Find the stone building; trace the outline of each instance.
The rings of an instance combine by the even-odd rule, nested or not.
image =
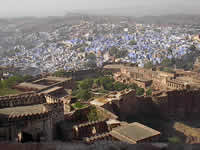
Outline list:
[[[190,87],[190,83],[191,85],[194,83],[188,82],[191,80],[185,80],[185,75],[184,73],[184,78],[181,78],[181,74],[174,73],[170,73],[159,71],[155,71],[148,69],[141,68],[135,67],[125,67],[125,66],[121,68],[120,72],[115,73],[114,75],[114,79],[117,81],[128,84],[133,83],[137,84],[140,87],[145,89],[149,87],[152,87],[157,90],[163,89],[167,90],[172,89],[185,89]]]
[[[77,137],[82,140],[87,144],[93,144],[94,142],[101,141],[119,141],[131,144],[154,142],[158,141],[161,133],[160,132],[141,124],[136,122],[129,124],[125,122],[121,122],[117,121],[117,125],[112,128],[108,128],[108,121],[97,121],[95,122],[90,122],[85,124],[81,124],[77,126],[74,126],[73,130],[74,132],[75,137]],[[116,120],[115,123],[113,124],[116,124]]]
[[[153,129],[139,123],[135,122],[130,124],[129,124],[116,127],[115,129],[114,127],[110,133],[110,134],[114,139],[125,142],[125,143],[134,144],[141,143],[154,142],[158,141],[161,133]]]
[[[42,140],[45,141],[52,141],[55,136],[55,127],[56,123],[64,119],[64,108],[63,103],[56,98],[48,97],[48,95],[41,94],[37,94],[32,94],[14,96],[0,97],[0,141],[17,141],[21,142],[32,141],[38,141]]]
[[[90,104],[95,105],[93,106],[101,107],[107,110],[108,110],[116,115],[120,118],[124,118],[130,114],[131,112],[131,114],[137,111],[137,109],[136,102],[137,104],[136,94],[134,90],[129,90],[128,89],[118,92],[112,92],[107,95],[96,99],[90,102]]]
[[[33,79],[19,84],[15,86],[15,88],[21,91],[25,92],[30,91],[34,91],[36,93],[41,93],[51,95],[57,97],[63,97],[67,95],[65,88],[66,89],[72,89],[74,87],[74,83],[72,79],[73,78],[65,78],[49,76],[42,77],[40,76]]]

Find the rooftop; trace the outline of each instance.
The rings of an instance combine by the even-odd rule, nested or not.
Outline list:
[[[12,107],[0,109],[0,115],[5,115],[9,116],[18,115],[29,114],[34,113],[32,114],[42,113],[43,111],[43,104],[37,104],[39,105],[24,106]]]
[[[47,90],[40,92],[44,94],[49,94],[56,91],[63,89],[64,88],[60,87],[56,86],[56,87],[51,88]]]
[[[29,88],[32,89],[30,88],[39,90],[49,87],[47,86],[36,84],[24,82],[19,84],[18,83],[17,87]]]
[[[122,90],[124,91],[116,92],[112,92],[105,96],[98,98],[97,98],[94,100],[90,102],[92,104],[98,106],[102,106],[107,103],[110,102],[114,101],[115,100],[120,100],[122,96],[127,94],[133,90]]]
[[[48,80],[52,80],[54,81],[61,82],[66,81],[72,79],[70,78],[66,78],[58,77],[48,76],[44,79]]]
[[[115,128],[111,131],[111,135],[117,138],[117,139],[120,138],[120,140],[127,141],[131,143],[136,143],[138,141],[152,137],[157,135],[161,135],[159,134],[161,133],[153,129],[136,122],[134,123],[130,123],[132,124],[125,125]]]

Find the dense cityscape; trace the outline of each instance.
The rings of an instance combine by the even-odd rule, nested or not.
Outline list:
[[[117,24],[107,23],[96,24],[96,23],[84,21],[80,21],[80,24],[74,25],[61,25],[51,32],[37,32],[28,34],[23,32],[12,24],[9,24],[5,26],[0,25],[1,31],[8,32],[11,30],[17,30],[14,36],[6,38],[3,44],[6,43],[11,43],[7,51],[8,56],[2,56],[0,59],[0,66],[12,66],[24,68],[36,68],[40,70],[36,73],[48,72],[51,73],[63,69],[67,71],[87,69],[95,67],[102,67],[103,64],[107,62],[124,62],[137,64],[139,67],[143,67],[146,63],[150,62],[154,64],[160,64],[163,60],[175,58],[176,59],[180,59],[185,55],[191,53],[192,49],[191,47],[194,46],[198,49],[200,49],[200,44],[196,41],[192,40],[199,30],[191,25],[168,25],[144,24],[130,23],[126,21],[122,21]]]

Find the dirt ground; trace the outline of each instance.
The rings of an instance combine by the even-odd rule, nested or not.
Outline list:
[[[200,121],[189,121],[185,122],[181,121],[170,121],[170,122],[165,124],[164,126],[164,130],[163,135],[167,137],[164,138],[172,137],[176,137],[180,139],[181,141],[181,142],[190,144],[199,143],[200,143]]]

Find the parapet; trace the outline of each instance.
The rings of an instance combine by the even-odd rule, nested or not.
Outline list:
[[[61,101],[61,100],[57,98],[50,95],[45,95],[46,101],[46,103],[50,104],[53,103],[57,103]]]
[[[91,126],[101,123],[106,123],[107,120],[97,120],[99,121],[94,121],[80,124],[78,125],[76,125],[72,128],[80,128],[84,127]]]
[[[14,121],[29,120],[35,120],[39,119],[48,118],[51,112],[46,111],[46,112],[39,113],[35,113],[34,115],[34,113],[30,113],[19,115],[13,115],[11,114],[8,118],[8,119],[10,122]]]
[[[45,103],[45,98],[43,94],[30,93],[26,93],[28,94],[24,94],[15,96],[10,96],[0,97],[0,108],[12,107],[21,106],[31,105],[36,104],[40,104]]]
[[[108,140],[110,138],[111,139],[112,138],[109,132],[105,133],[102,134],[98,135],[97,135],[90,137],[83,138],[84,143],[89,144],[91,144],[97,141],[102,140]]]

